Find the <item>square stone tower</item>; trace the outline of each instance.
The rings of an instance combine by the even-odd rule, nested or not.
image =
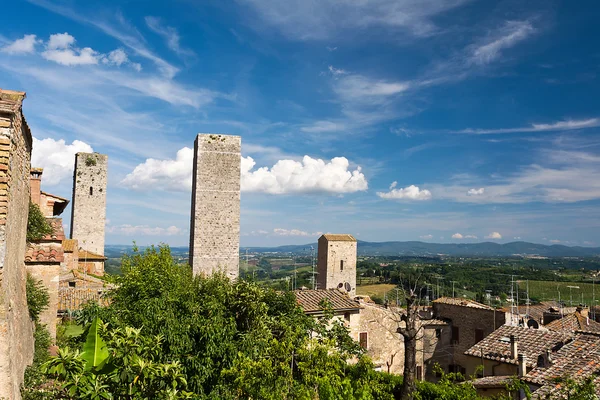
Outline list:
[[[357,240],[351,235],[346,234],[323,234],[318,241],[318,276],[317,280],[318,284],[317,289],[331,289],[336,288],[344,290],[351,295],[355,295],[356,287]]]
[[[189,251],[190,261],[194,274],[209,275],[216,271],[222,271],[231,279],[237,278],[239,274],[240,199],[241,147],[241,137],[237,136],[214,134],[199,134],[195,140],[191,208],[190,246]]]
[[[73,184],[72,214],[70,232],[70,239],[78,239],[79,245],[86,250],[104,256],[106,209],[106,199],[108,156],[97,153],[76,153]]]

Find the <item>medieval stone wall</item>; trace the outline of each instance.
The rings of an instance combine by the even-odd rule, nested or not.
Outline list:
[[[211,274],[217,271],[222,271],[232,279],[238,278],[239,270],[240,203],[241,143],[241,137],[237,136],[210,134],[199,134],[195,140],[194,153],[190,239],[190,263],[195,274]]]
[[[70,237],[78,240],[79,246],[87,250],[104,256],[106,209],[106,197],[108,157],[102,154],[94,153],[77,153],[76,156],[73,180],[73,195],[72,208],[71,231]]]
[[[351,296],[355,294],[356,288],[357,241],[342,241],[328,240],[323,236],[319,239],[318,246],[318,289],[331,289],[335,288],[344,289],[345,282],[350,285],[350,290],[348,291]]]
[[[24,261],[26,246],[26,233],[30,194],[29,178],[30,174],[30,160],[32,145],[31,133],[22,115],[21,107],[25,94],[20,92],[0,91],[0,307],[0,398],[20,399],[20,389],[25,368],[33,360],[33,325],[29,316],[26,299],[26,272]]]
[[[60,263],[39,263],[37,264],[27,264],[26,268],[30,275],[37,281],[42,281],[49,294],[49,300],[48,307],[40,314],[39,318],[41,324],[45,325],[54,343],[56,336],[57,315],[58,307],[59,273],[60,273]]]

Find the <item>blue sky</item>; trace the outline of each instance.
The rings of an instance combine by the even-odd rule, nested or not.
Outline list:
[[[110,1],[29,0],[6,3],[0,16],[0,88],[27,91],[24,109],[35,138],[33,163],[44,168],[43,190],[70,198],[74,152],[95,150],[109,155],[107,244],[166,242],[175,246],[188,243],[192,146],[197,132],[218,132],[243,136],[241,246],[311,243],[322,232],[345,232],[367,241],[416,240],[457,243],[522,240],[550,244],[600,246],[600,89],[599,6],[596,1],[366,0],[303,0],[171,1]],[[70,209],[63,214],[68,225]]]

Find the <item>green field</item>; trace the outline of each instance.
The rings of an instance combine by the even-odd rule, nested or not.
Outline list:
[[[529,297],[541,300],[558,300],[560,291],[560,299],[570,306],[571,299],[571,292],[573,305],[579,305],[582,301],[582,294],[584,304],[591,305],[594,297],[593,293],[595,292],[596,305],[600,299],[600,286],[589,283],[567,282],[539,281],[529,281]],[[527,283],[524,281],[519,281],[519,295],[523,297],[526,293],[526,287]],[[579,288],[570,288],[567,286],[573,286]]]

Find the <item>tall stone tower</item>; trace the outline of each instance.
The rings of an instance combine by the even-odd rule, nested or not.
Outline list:
[[[97,153],[76,153],[73,184],[72,214],[70,232],[71,239],[78,239],[79,245],[86,250],[100,255],[104,255],[106,209],[107,167],[108,156]]]
[[[194,274],[209,275],[216,271],[223,271],[229,278],[234,279],[239,275],[240,200],[241,146],[241,137],[237,136],[214,134],[199,134],[195,140],[191,208],[190,245],[189,249],[190,261]]]
[[[350,295],[354,295],[356,291],[356,273],[357,251],[357,241],[352,235],[346,234],[323,234],[318,241],[318,289],[331,289],[336,288],[346,290]]]

